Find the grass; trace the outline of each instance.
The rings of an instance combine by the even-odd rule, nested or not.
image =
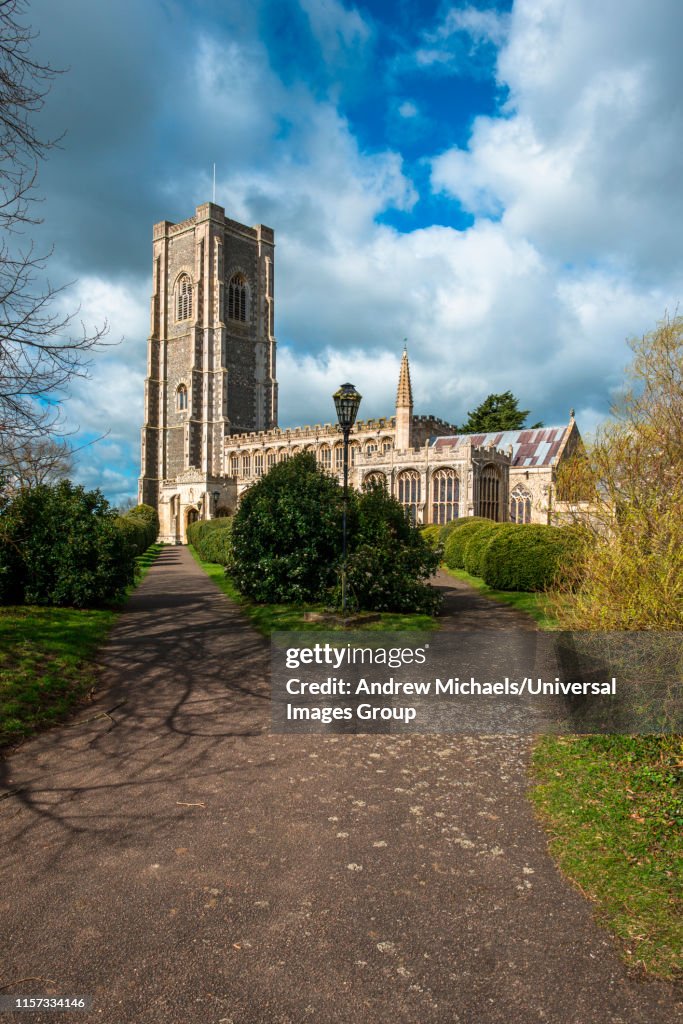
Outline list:
[[[336,628],[343,629],[324,622],[309,622],[304,620],[304,613],[308,611],[324,611],[323,604],[299,606],[287,604],[258,604],[243,596],[237,589],[232,581],[225,573],[223,566],[203,561],[192,546],[188,548],[197,562],[227,596],[237,604],[259,632],[266,636],[275,631],[330,631]],[[438,628],[438,622],[431,616],[423,614],[406,614],[385,612],[380,614],[379,620],[360,627],[364,631],[400,631],[411,630],[417,632]]]
[[[119,614],[119,608],[97,609],[79,609],[54,607],[16,606],[0,607],[0,747],[18,742],[39,730],[60,722],[92,688],[95,682],[95,668],[92,659]],[[129,594],[146,574],[161,550],[161,545],[154,545],[138,559],[137,583],[129,588]]]
[[[539,625],[541,629],[548,630],[559,628],[559,623],[550,610],[550,599],[548,594],[531,592],[502,591],[491,588],[479,577],[474,576],[462,569],[451,569],[444,565],[441,567],[450,575],[457,579],[464,581],[486,597],[513,607],[530,615]]]
[[[627,963],[668,979],[683,975],[683,889],[680,866],[683,861],[683,791],[681,773],[683,766],[683,744],[680,737],[609,736],[545,737],[537,744],[532,771],[537,785],[531,794],[551,839],[550,850],[562,869],[595,904],[597,917],[617,934]]]

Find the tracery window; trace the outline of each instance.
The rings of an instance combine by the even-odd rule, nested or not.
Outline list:
[[[375,472],[368,473],[364,479],[363,483],[368,487],[377,486],[387,487],[387,479],[385,473],[378,471],[373,471]]]
[[[186,411],[188,407],[188,392],[185,384],[179,384],[176,390],[176,406],[178,411]]]
[[[455,471],[451,469],[439,469],[432,475],[432,523],[443,525],[459,517],[459,480]]]
[[[335,470],[339,472],[343,471],[344,449],[342,444],[335,446],[334,453],[334,458]]]
[[[242,476],[247,477],[251,475],[251,459],[250,454],[247,453],[242,455]]]
[[[405,470],[399,474],[397,479],[398,499],[408,513],[413,523],[417,523],[418,504],[421,499],[421,482],[419,473],[414,470]]]
[[[255,474],[258,478],[263,475],[264,467],[264,456],[262,452],[257,452],[254,456],[254,468]]]
[[[325,445],[319,449],[318,457],[319,455],[319,462],[322,468],[327,470],[331,469],[331,449]]]
[[[191,281],[187,274],[182,274],[178,279],[176,287],[176,317],[177,321],[183,321],[192,318],[193,300],[193,289]]]
[[[229,283],[228,290],[228,318],[236,321],[246,322],[247,318],[248,294],[248,286],[245,278],[242,274],[238,273],[233,275]]]
[[[385,454],[392,450],[393,445],[391,439],[385,438],[382,442],[382,452]]]
[[[361,449],[360,443],[355,442],[350,445],[349,450],[349,463],[351,466],[356,465]]]
[[[517,485],[510,494],[510,521],[514,523],[523,524],[527,524],[531,522],[532,503],[532,495],[528,490],[520,485]]]
[[[230,476],[237,476],[239,473],[239,457],[235,454],[230,455]]]
[[[277,458],[276,452],[270,449],[267,453],[267,468],[270,469],[276,464]]]
[[[493,465],[489,464],[483,470],[479,482],[479,506],[478,515],[496,521],[500,520],[499,498],[500,492],[500,483],[497,471]]]

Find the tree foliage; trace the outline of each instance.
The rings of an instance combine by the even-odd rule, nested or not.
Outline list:
[[[35,34],[23,20],[28,6],[25,0],[2,0],[0,7],[0,225],[3,237],[0,247],[0,454],[13,451],[29,438],[39,437],[59,427],[59,404],[72,378],[86,375],[91,351],[102,341],[107,325],[91,334],[83,327],[80,335],[71,335],[72,317],[55,312],[55,300],[62,292],[43,278],[50,252],[37,252],[25,233],[27,228],[40,222],[34,211],[39,162],[57,145],[58,140],[42,138],[32,121],[42,107],[57,70],[32,58],[31,51]]]
[[[683,625],[683,316],[662,319],[652,332],[630,342],[634,356],[627,373],[625,390],[612,409],[612,418],[599,431],[594,443],[560,469],[559,483],[583,536],[582,552],[556,611],[564,624],[572,628],[623,629],[680,629]]]
[[[467,420],[457,431],[462,434],[472,434],[521,429],[524,425],[530,410],[519,410],[518,405],[518,399],[509,391],[499,394],[491,394],[478,406],[473,411],[469,411]],[[539,422],[532,425],[531,429],[542,427],[543,423]]]
[[[99,491],[88,491],[65,480],[54,486],[42,485],[21,491],[0,507],[0,599],[4,603],[70,606],[81,608],[101,606],[121,599],[128,584],[133,583],[135,567],[134,555],[117,525],[117,516]]]

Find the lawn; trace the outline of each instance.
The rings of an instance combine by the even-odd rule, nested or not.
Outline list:
[[[95,683],[94,655],[120,612],[120,608],[90,610],[50,607],[22,606],[0,607],[0,747],[23,739],[40,729],[56,724],[64,718],[75,705],[85,697]],[[144,577],[161,550],[161,545],[154,545],[137,559],[139,571],[136,586]]]
[[[683,795],[683,743],[680,737],[609,736],[547,737],[539,741],[534,754],[533,775],[537,784],[531,795],[551,839],[550,850],[564,871],[594,904],[597,917],[617,934],[627,961],[665,978],[679,977],[683,972]]]

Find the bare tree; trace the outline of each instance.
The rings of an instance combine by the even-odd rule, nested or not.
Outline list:
[[[63,289],[54,287],[43,276],[52,250],[40,254],[26,234],[30,227],[41,222],[35,213],[37,173],[40,162],[60,141],[41,137],[33,122],[42,108],[53,78],[62,72],[31,57],[35,32],[23,20],[28,10],[27,0],[0,0],[0,233],[0,469],[6,457],[29,440],[60,431],[60,406],[72,378],[87,376],[92,350],[102,343],[108,325],[89,333],[84,326],[75,337],[71,332],[74,315],[64,316],[55,311],[55,301]]]
[[[74,452],[66,439],[57,439],[50,437],[30,438],[15,444],[12,450],[5,453],[3,471],[5,478],[5,488],[11,494],[21,490],[28,490],[43,484],[54,483],[71,475],[74,465]]]

